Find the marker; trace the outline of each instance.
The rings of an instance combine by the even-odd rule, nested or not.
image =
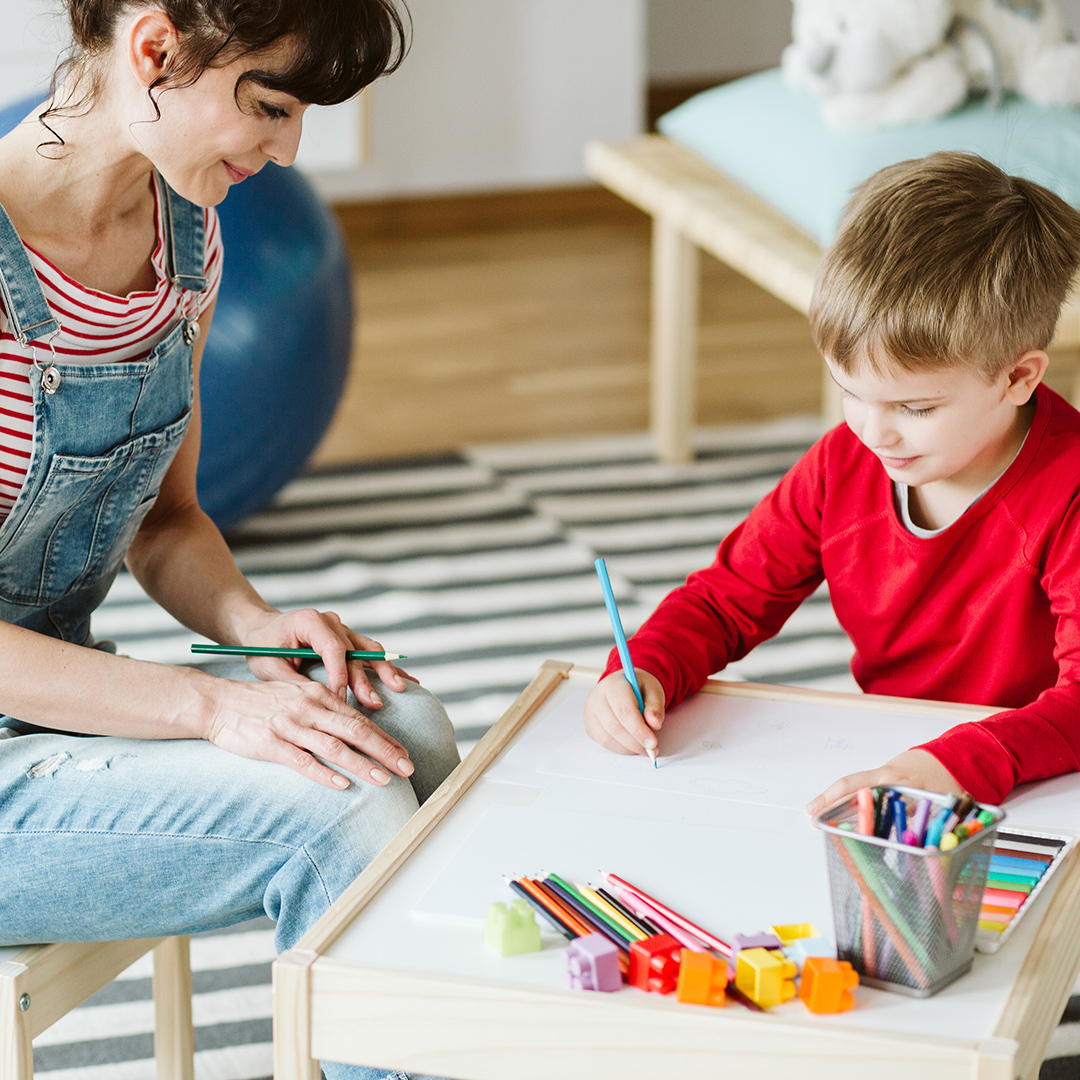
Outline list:
[[[193,653],[225,655],[321,659],[321,655],[316,650],[308,648],[289,648],[200,644],[192,644],[191,649]],[[345,654],[347,660],[392,660],[405,659],[406,655],[382,651],[347,650]]]
[[[912,829],[916,836],[916,845],[921,846],[924,841],[929,815],[933,804],[929,798],[924,797],[919,799],[913,819]]]
[[[643,719],[645,707],[642,693],[636,677],[627,642],[605,563],[604,558],[597,558],[594,563],[603,592],[605,602],[625,677],[629,683],[634,693]],[[648,755],[656,769],[658,753],[655,747],[646,747]]]
[[[870,788],[861,788],[857,793],[857,806],[858,810],[857,825],[857,831],[863,835],[872,835],[874,831],[874,802],[873,793]]]
[[[892,803],[892,827],[897,839],[902,843],[904,842],[904,835],[907,831],[907,805],[902,795],[898,792],[894,792]]]

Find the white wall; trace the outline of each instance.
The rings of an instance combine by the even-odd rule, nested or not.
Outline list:
[[[412,50],[399,72],[371,88],[371,158],[362,171],[320,178],[320,187],[330,195],[364,197],[576,183],[583,180],[582,152],[587,140],[627,138],[642,130],[645,82],[645,0],[414,0],[409,4],[415,26]]]
[[[415,29],[413,47],[401,70],[372,89],[370,127],[373,149],[366,164],[360,165],[361,111],[355,102],[329,110],[310,110],[299,160],[329,197],[372,197],[572,183],[583,181],[582,151],[589,138],[627,138],[642,129],[645,76],[645,0],[410,0]],[[0,0],[0,105],[45,84],[63,40],[63,21],[41,14],[60,5],[58,0]]]
[[[648,0],[648,78],[654,81],[673,81],[733,75],[777,65],[782,48],[790,41],[791,0]],[[1058,0],[1075,36],[1080,37],[1080,0]]]
[[[0,0],[0,106],[23,97],[40,87],[47,85],[49,76],[65,40],[66,21],[55,14],[56,6],[48,0]]]
[[[0,107],[22,98],[47,85],[55,63],[68,42],[67,23],[60,0],[0,0]],[[301,162],[311,170],[345,168],[359,164],[361,157],[361,116],[357,101],[319,111],[321,115],[313,116],[302,147]]]
[[[778,65],[781,50],[791,39],[791,0],[648,0],[648,78],[653,81],[675,81],[741,74]]]

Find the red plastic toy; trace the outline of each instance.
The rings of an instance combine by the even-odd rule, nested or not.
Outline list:
[[[666,994],[675,991],[679,972],[679,961],[683,945],[669,934],[658,934],[640,941],[630,943],[630,955],[627,982],[643,990]]]

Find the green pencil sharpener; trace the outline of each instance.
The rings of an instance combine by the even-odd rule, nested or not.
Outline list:
[[[852,963],[863,984],[919,997],[931,996],[967,972],[972,966],[982,900],[997,829],[1005,815],[999,807],[977,805],[982,823],[978,831],[962,838],[949,850],[920,846],[858,832],[859,810],[855,796],[816,815],[812,823],[824,833],[838,958]],[[908,823],[918,819],[920,803],[931,802],[922,819],[932,822],[954,803],[950,796],[904,787],[886,789],[902,799]],[[933,840],[933,827],[925,839]]]

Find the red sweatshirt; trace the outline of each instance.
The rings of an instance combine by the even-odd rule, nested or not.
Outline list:
[[[1080,414],[1054,393],[1040,386],[1033,425],[1019,454],[990,490],[943,533],[931,538],[917,538],[904,528],[895,509],[892,483],[877,458],[843,425],[825,435],[720,545],[716,561],[670,594],[629,643],[634,664],[659,678],[670,707],[698,690],[707,678],[773,635],[825,578],[838,620],[856,646],[851,671],[865,692],[995,706],[1004,710],[982,721],[963,723],[923,746],[978,800],[998,803],[1017,784],[1080,769]],[[614,650],[605,673],[621,669]]]

